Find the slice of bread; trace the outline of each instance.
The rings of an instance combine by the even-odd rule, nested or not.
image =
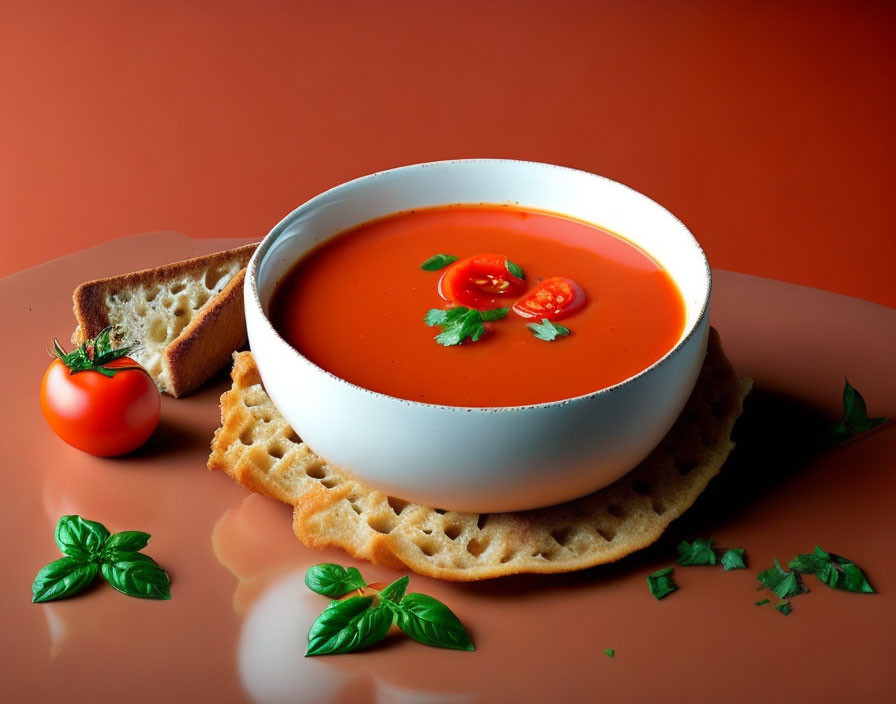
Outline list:
[[[479,580],[520,573],[554,573],[578,570],[619,559],[656,541],[672,520],[689,508],[722,466],[733,446],[730,435],[752,381],[738,378],[724,354],[717,334],[713,329],[706,360],[694,390],[682,414],[659,446],[635,469],[606,488],[568,503],[529,511],[486,515],[446,511],[401,500],[366,486],[319,458],[300,440],[268,397],[250,351],[236,354],[232,373],[233,385],[221,398],[222,424],[214,436],[208,467],[223,471],[246,488],[294,506],[294,532],[307,547],[340,547],[357,558],[450,581]]]
[[[240,247],[137,272],[86,282],[77,287],[73,295],[74,310],[78,325],[71,339],[77,345],[111,325],[120,345],[139,345],[131,356],[147,369],[162,392],[178,397],[195,390],[228,362],[233,352],[247,343],[242,292],[246,265],[258,244],[251,244]]]

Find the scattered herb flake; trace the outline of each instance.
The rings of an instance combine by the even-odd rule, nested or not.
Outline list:
[[[744,560],[745,548],[732,548],[725,551],[720,561],[725,571],[737,569],[745,569],[746,567]]]
[[[669,594],[678,589],[678,586],[674,581],[672,576],[673,570],[672,566],[657,571],[650,575],[646,578],[650,592],[656,599],[661,600]]]
[[[792,612],[792,607],[790,603],[785,601],[775,606],[775,610],[786,616]]]
[[[770,603],[770,599],[766,598],[756,602],[755,601],[755,605],[758,606],[766,605],[766,604]]]
[[[833,588],[853,592],[874,593],[863,572],[854,562],[842,556],[830,554],[817,546],[812,554],[798,554],[788,565],[791,569],[808,574],[814,574],[823,582]]]
[[[443,329],[434,339],[442,346],[452,346],[459,345],[467,339],[473,342],[478,341],[485,333],[484,322],[498,320],[504,318],[509,313],[509,308],[497,308],[484,311],[480,311],[460,306],[445,309],[430,309],[424,317],[424,323],[430,327],[438,326]]]
[[[845,379],[842,401],[844,412],[843,420],[831,429],[829,435],[830,444],[839,444],[886,422],[887,418],[881,417],[869,418],[866,403],[862,395]]]
[[[713,538],[697,538],[691,544],[683,540],[677,547],[679,556],[675,563],[682,566],[691,566],[716,565],[716,557],[712,547],[714,542]]]
[[[607,656],[612,659],[615,657],[615,649],[611,648],[607,648],[609,649],[604,649],[602,652]]]
[[[786,599],[799,594],[808,590],[804,587],[799,579],[798,574],[794,572],[786,572],[780,565],[776,557],[774,563],[774,567],[766,569],[756,577],[765,586],[771,590],[781,599]]]
[[[509,260],[505,260],[505,266],[509,273],[517,278],[525,280],[526,276],[524,270],[518,265],[514,263]]]
[[[571,331],[564,326],[552,322],[545,318],[539,323],[531,323],[526,326],[536,338],[546,341],[554,341],[559,337],[563,337],[569,335]]]
[[[458,260],[457,256],[441,253],[433,256],[425,260],[420,266],[420,268],[426,271],[436,271],[441,269]]]

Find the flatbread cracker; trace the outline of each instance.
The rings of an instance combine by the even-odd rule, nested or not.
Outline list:
[[[231,389],[221,396],[222,426],[215,433],[208,469],[224,471],[244,487],[294,506],[294,532],[309,548],[340,547],[357,558],[450,581],[473,581],[520,573],[563,573],[615,561],[656,541],[671,521],[688,509],[720,469],[732,448],[731,433],[752,382],[738,378],[724,355],[717,332],[712,329],[707,356],[694,391],[677,422],[657,448],[640,465],[608,487],[571,502],[530,511],[494,514],[467,514],[431,508],[392,497],[350,478],[313,453],[286,423],[263,388],[251,352],[235,353]]]

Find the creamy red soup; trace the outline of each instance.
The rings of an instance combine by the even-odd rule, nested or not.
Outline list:
[[[316,365],[356,385],[394,397],[433,404],[476,407],[528,405],[576,397],[619,383],[652,365],[673,347],[683,331],[685,312],[681,294],[667,272],[646,253],[623,238],[575,219],[512,207],[459,205],[401,212],[360,225],[325,242],[301,259],[276,286],[270,309],[270,318],[282,337]],[[483,322],[480,338],[446,346],[434,338],[448,328],[423,322],[429,310],[436,320],[461,304],[487,318],[506,313],[502,318]],[[556,301],[535,291],[544,282],[555,288],[560,307],[578,296],[575,306],[544,323]],[[436,270],[424,270],[420,264],[438,254],[451,255],[459,260]],[[506,261],[508,274],[489,277],[487,271],[476,266],[498,266]],[[550,325],[570,331],[551,340]],[[460,287],[460,300],[447,300]]]

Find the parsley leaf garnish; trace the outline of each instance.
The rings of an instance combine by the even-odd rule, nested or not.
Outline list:
[[[697,538],[691,544],[683,540],[677,547],[679,558],[675,561],[679,565],[686,566],[709,565],[716,565],[716,557],[712,547],[714,540],[711,538]]]
[[[815,575],[823,582],[833,588],[852,592],[875,593],[860,568],[847,558],[834,554],[830,554],[817,546],[812,554],[799,554],[787,565],[792,569],[797,571]]]
[[[672,577],[673,569],[671,566],[657,571],[650,575],[646,578],[650,592],[655,598],[659,600],[678,589],[678,585],[674,581]]]
[[[722,556],[720,561],[725,571],[736,569],[745,569],[746,566],[743,557],[745,552],[745,548],[732,548],[727,550]]]
[[[775,605],[775,610],[786,616],[792,612],[792,607],[789,602],[785,602]]]
[[[457,256],[439,253],[425,260],[420,266],[420,268],[426,271],[437,271],[458,260]]]
[[[608,648],[601,651],[611,659],[615,657],[615,649],[611,648]]]
[[[562,325],[558,325],[550,321],[546,318],[542,318],[541,323],[531,323],[526,326],[533,334],[538,339],[546,341],[553,341],[558,338],[569,335],[571,331]]]
[[[766,604],[770,603],[770,599],[766,598],[756,602],[755,601],[755,605],[758,606],[766,605]]]
[[[866,403],[862,396],[846,379],[842,399],[844,414],[842,421],[830,431],[830,439],[833,444],[839,444],[886,422],[889,419],[882,417],[869,418]]]
[[[756,577],[759,581],[777,595],[780,599],[786,599],[804,592],[808,591],[802,584],[796,572],[788,572],[782,569],[776,557],[773,567],[763,571]]]
[[[459,345],[468,338],[473,342],[478,341],[485,333],[484,322],[498,320],[504,318],[509,313],[509,308],[497,308],[485,311],[480,311],[460,306],[445,310],[437,309],[430,309],[424,317],[424,323],[430,327],[440,326],[443,331],[434,338],[440,345],[447,346]]]
[[[505,266],[508,272],[512,275],[520,279],[526,280],[526,276],[524,270],[518,265],[510,261],[505,259]]]

